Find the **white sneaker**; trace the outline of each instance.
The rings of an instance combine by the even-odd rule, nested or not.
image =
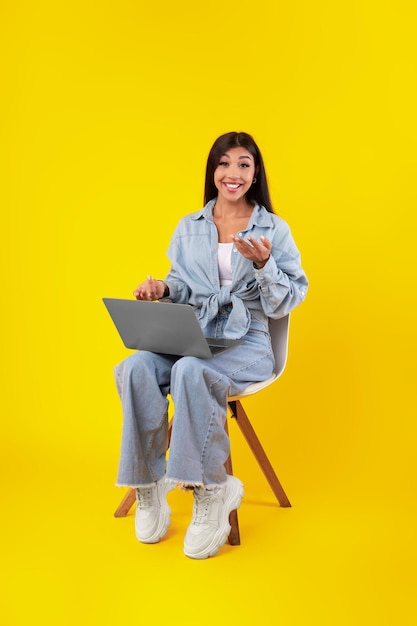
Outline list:
[[[173,488],[164,477],[148,486],[141,487],[136,489],[136,501],[135,526],[136,536],[139,541],[143,543],[156,543],[165,535],[170,524],[170,518],[171,510],[166,500],[166,495],[169,490]]]
[[[184,551],[187,557],[197,559],[204,559],[214,555],[224,544],[230,532],[229,515],[231,511],[238,508],[244,493],[242,483],[238,478],[228,475],[226,483],[214,489],[210,490],[199,487],[194,488],[194,504],[192,521],[187,530],[184,542]]]

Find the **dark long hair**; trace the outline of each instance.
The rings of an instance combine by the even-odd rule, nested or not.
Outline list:
[[[246,198],[249,203],[263,205],[269,212],[274,213],[271,203],[264,164],[260,151],[252,136],[244,132],[229,132],[218,137],[214,143],[209,153],[206,169],[204,200],[205,205],[210,200],[218,196],[218,191],[214,182],[214,173],[219,164],[221,157],[230,149],[238,147],[243,147],[253,156],[256,169],[257,167],[256,181],[246,193]]]

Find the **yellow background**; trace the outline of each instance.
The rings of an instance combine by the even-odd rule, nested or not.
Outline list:
[[[6,0],[1,3],[1,263],[2,327],[1,540],[0,621],[4,626],[30,624],[178,623],[189,624],[251,623],[296,625],[415,624],[416,550],[416,351],[415,296],[416,8],[412,0],[277,2],[105,1]],[[131,297],[133,288],[149,273],[162,278],[169,268],[165,253],[173,229],[181,215],[201,208],[206,155],[216,136],[231,129],[252,132],[264,154],[275,210],[290,223],[312,286],[305,303],[292,315],[289,362],[282,380],[246,405],[293,504],[292,510],[280,510],[233,423],[234,472],[244,481],[247,494],[240,510],[242,546],[227,547],[207,563],[188,560],[182,553],[182,539],[192,511],[190,495],[176,491],[170,495],[174,521],[166,539],[156,546],[143,546],[134,539],[132,514],[119,521],[112,514],[123,493],[114,487],[119,449],[121,415],[111,368],[126,355],[101,301],[102,296]]]

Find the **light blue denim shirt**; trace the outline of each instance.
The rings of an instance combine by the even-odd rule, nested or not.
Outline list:
[[[236,339],[243,337],[251,325],[268,330],[268,318],[278,318],[287,314],[303,301],[307,292],[308,282],[300,263],[300,255],[287,224],[284,220],[259,205],[255,206],[246,229],[238,234],[244,238],[251,236],[258,240],[263,235],[273,243],[270,257],[263,269],[256,269],[251,261],[245,258],[233,246],[232,255],[232,281],[230,285],[220,286],[217,256],[218,246],[218,233],[212,217],[215,198],[199,211],[183,217],[174,232],[168,251],[171,267],[165,281],[169,289],[169,301],[192,305],[203,329],[215,318],[222,306],[233,305],[224,331],[224,337]]]

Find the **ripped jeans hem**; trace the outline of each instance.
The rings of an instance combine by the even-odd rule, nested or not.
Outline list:
[[[219,483],[207,484],[202,483],[204,482],[194,481],[187,481],[166,477],[167,484],[168,483],[174,487],[178,486],[181,490],[186,491],[192,490],[195,488],[202,488],[206,490],[214,490],[219,487],[223,486],[226,483],[217,484]]]
[[[202,488],[208,490],[214,490],[225,485],[225,482],[221,483],[215,483],[206,485],[202,482],[196,481],[186,481],[178,479],[165,477],[165,480],[172,490],[177,487],[184,491],[194,490],[192,489],[197,488]],[[125,483],[117,482],[115,486],[122,488],[133,488],[131,489],[144,488],[149,487],[158,484],[156,483],[160,481],[153,481],[149,483]],[[164,480],[164,476],[160,480]]]

